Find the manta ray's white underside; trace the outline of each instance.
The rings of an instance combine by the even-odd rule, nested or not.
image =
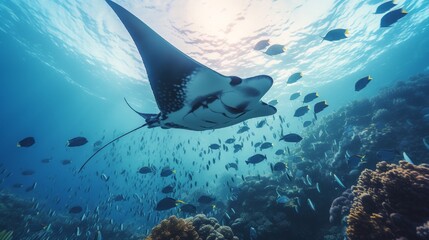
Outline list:
[[[239,84],[232,86],[230,77],[223,76],[212,70],[207,68],[200,68],[195,71],[188,78],[182,86],[185,94],[184,103],[183,107],[177,111],[167,114],[165,120],[161,120],[161,127],[168,127],[174,125],[179,125],[186,129],[195,130],[203,130],[221,128],[236,124],[251,118],[266,116],[274,114],[277,109],[260,101],[261,97],[267,92],[272,85],[272,79],[267,76],[259,76],[245,79]],[[195,109],[192,104],[194,100],[203,96],[215,96],[211,101]],[[231,112],[231,108],[237,110]]]

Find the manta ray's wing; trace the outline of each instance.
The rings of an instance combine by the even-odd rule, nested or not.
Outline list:
[[[184,98],[183,87],[187,77],[196,69],[204,66],[189,57],[173,46],[154,31],[143,22],[131,13],[119,5],[109,0],[106,0],[125,26],[134,41],[141,56],[146,69],[149,81],[158,106],[161,112],[165,114],[176,111],[184,106]]]

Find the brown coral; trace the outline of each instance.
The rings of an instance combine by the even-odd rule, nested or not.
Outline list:
[[[203,214],[199,214],[193,217],[185,219],[179,218],[172,216],[167,219],[163,220],[160,224],[153,228],[151,234],[145,240],[239,240],[234,234],[231,228],[227,226],[221,226],[215,218],[208,218]]]
[[[190,219],[191,222],[192,220],[193,225],[197,230],[201,238],[201,239],[206,240],[239,240],[238,239],[234,234],[231,228],[227,226],[221,226],[218,222],[216,218],[210,217],[212,218],[208,218],[203,214],[199,214]]]
[[[429,198],[429,164],[414,165],[401,160],[399,165],[391,164],[383,162],[378,163],[375,171],[367,170],[363,171],[359,178],[358,185],[353,190],[355,198],[348,220],[348,225],[347,232],[349,239],[353,240],[362,239],[420,239],[417,234],[416,228],[425,224],[429,218],[429,207],[426,205]]]
[[[162,220],[160,224],[153,228],[151,234],[145,240],[200,240],[199,236],[194,227],[191,221],[184,219],[178,218],[175,216],[171,216],[167,219]]]

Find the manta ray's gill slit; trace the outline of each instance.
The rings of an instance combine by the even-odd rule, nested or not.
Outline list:
[[[231,119],[232,117],[227,116],[225,112],[219,112],[214,110],[209,107],[211,106],[208,106],[208,109],[212,112],[216,114],[219,114],[225,116],[227,118]]]

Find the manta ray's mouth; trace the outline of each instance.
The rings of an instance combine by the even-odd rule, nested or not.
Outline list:
[[[207,109],[214,113],[222,114],[226,117],[231,119],[237,117],[233,115],[239,115],[246,111],[246,109],[249,104],[249,102],[245,102],[236,107],[228,105],[222,98],[222,97],[224,93],[220,92],[216,92],[205,97],[200,97],[201,101],[197,102],[195,102],[191,106],[191,110],[184,117],[184,118],[189,114],[193,113],[197,110],[201,108],[203,109]],[[214,110],[216,109],[210,107],[210,105],[213,105],[217,102],[215,101],[219,101],[223,107],[223,109],[218,110]],[[228,116],[227,113],[232,114],[232,116]]]

